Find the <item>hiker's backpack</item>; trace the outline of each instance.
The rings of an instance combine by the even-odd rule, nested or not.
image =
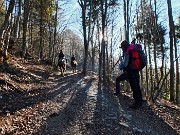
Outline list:
[[[143,69],[147,64],[147,57],[144,52],[142,48],[142,45],[138,44],[131,44],[128,48],[126,53],[129,54],[130,58],[129,56],[129,67],[134,70],[139,71]]]

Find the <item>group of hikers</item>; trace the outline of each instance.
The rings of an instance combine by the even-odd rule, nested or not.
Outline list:
[[[116,89],[114,94],[115,96],[119,96],[121,95],[120,90],[120,82],[125,80],[129,81],[130,85],[131,88],[133,93],[134,103],[129,106],[130,108],[135,109],[141,107],[143,99],[142,98],[142,94],[139,83],[140,79],[139,72],[141,70],[146,66],[147,62],[145,55],[142,49],[142,46],[138,44],[135,44],[135,39],[131,44],[127,41],[125,40],[123,41],[122,41],[119,47],[121,48],[123,52],[123,56],[120,56],[119,60],[117,62],[120,61],[119,68],[119,69],[123,71],[123,73],[116,78]],[[59,59],[64,59],[64,55],[62,49],[59,54]],[[73,61],[75,61],[75,59],[74,54],[71,58],[71,66],[73,65]],[[114,64],[116,65],[118,63]]]

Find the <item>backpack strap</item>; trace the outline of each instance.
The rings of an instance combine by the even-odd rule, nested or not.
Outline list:
[[[130,52],[136,48],[136,45],[135,44],[131,44],[128,48],[126,52],[129,56],[129,54]]]

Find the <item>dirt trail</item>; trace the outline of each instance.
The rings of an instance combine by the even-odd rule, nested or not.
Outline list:
[[[103,135],[101,134],[108,135],[178,135],[177,130],[179,130],[180,126],[178,125],[176,130],[172,128],[156,115],[153,110],[152,111],[146,101],[141,109],[134,110],[128,108],[128,104],[133,101],[131,98],[125,95],[118,97],[114,96],[112,90],[104,88],[101,90],[98,89],[98,77],[92,73],[89,73],[86,77],[79,73],[73,74],[69,70],[65,76],[66,77],[61,77],[59,72],[48,73],[45,69],[44,72],[41,68],[31,69],[32,67],[27,65],[28,72],[25,74],[31,75],[43,77],[25,86],[30,90],[26,92],[19,91],[1,95],[1,105],[5,106],[1,109],[0,122],[0,134],[3,135],[7,134],[18,135]],[[38,87],[32,89],[32,85]],[[177,117],[180,113],[177,110]],[[6,106],[3,104],[9,104]]]
[[[74,74],[65,77],[58,80],[59,84],[53,91],[57,94],[51,101],[56,111],[48,117],[39,134],[44,135],[95,135],[99,134],[112,135],[158,135],[177,135],[177,133],[169,126],[157,116],[154,113],[148,106],[146,102],[141,109],[133,110],[127,107],[129,103],[133,100],[126,96],[114,97],[112,90],[103,89],[99,91],[97,81],[98,83],[97,76],[93,75],[88,76],[84,77],[78,74]]]

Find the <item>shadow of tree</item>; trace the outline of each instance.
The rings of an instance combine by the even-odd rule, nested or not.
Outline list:
[[[61,86],[61,90],[56,90],[52,91],[53,88],[52,87],[48,87],[48,83],[46,88],[46,83],[50,80],[44,81],[44,79],[41,79],[37,82],[35,83],[40,84],[41,82],[42,86],[44,83],[44,87],[42,88],[32,89],[28,91],[16,90],[8,92],[5,93],[1,95],[2,97],[2,99],[0,99],[0,115],[6,115],[7,113],[7,112],[11,114],[24,108],[30,107],[41,102],[47,102],[47,101],[52,99],[57,95],[61,93],[67,89],[68,88],[73,87],[73,85],[77,83],[78,80],[73,80],[74,76],[76,78],[77,76],[79,77],[83,77],[83,76],[78,76],[79,75],[78,74],[74,74],[61,78],[58,76],[56,76],[56,80],[57,81],[53,82],[55,80],[51,80],[52,82],[53,83],[58,82],[58,84],[54,86],[53,85],[54,89],[59,89],[62,84],[66,83],[67,84],[62,87]],[[44,72],[39,70],[40,71],[32,71],[33,73],[38,74],[44,76]],[[19,74],[26,74],[24,75],[29,76],[33,77],[30,74],[20,71]]]
[[[80,83],[82,78],[78,78],[76,83],[78,84],[74,86],[72,84],[70,88],[69,84],[64,87],[61,88],[69,91],[65,93],[60,93],[62,94],[61,96],[64,94],[69,94],[67,96],[57,98],[55,102],[61,104],[63,103],[63,99],[67,102],[64,102],[63,109],[62,109],[54,115],[50,115],[46,122],[46,123],[40,130],[38,134],[48,135],[51,134],[56,134],[56,133],[60,134],[64,134],[64,131],[68,131],[69,126],[73,125],[71,124],[76,124],[77,120],[78,122],[78,117],[82,115],[82,110],[83,106],[87,103],[87,93],[92,84],[93,84],[94,78],[92,78],[85,83],[87,84],[82,84]],[[51,131],[47,130],[50,129],[51,129]],[[57,90],[60,91],[60,89]],[[55,116],[54,118],[52,117]],[[53,125],[51,124],[54,123]],[[58,128],[53,128],[56,127]],[[60,124],[62,125],[59,125]]]

